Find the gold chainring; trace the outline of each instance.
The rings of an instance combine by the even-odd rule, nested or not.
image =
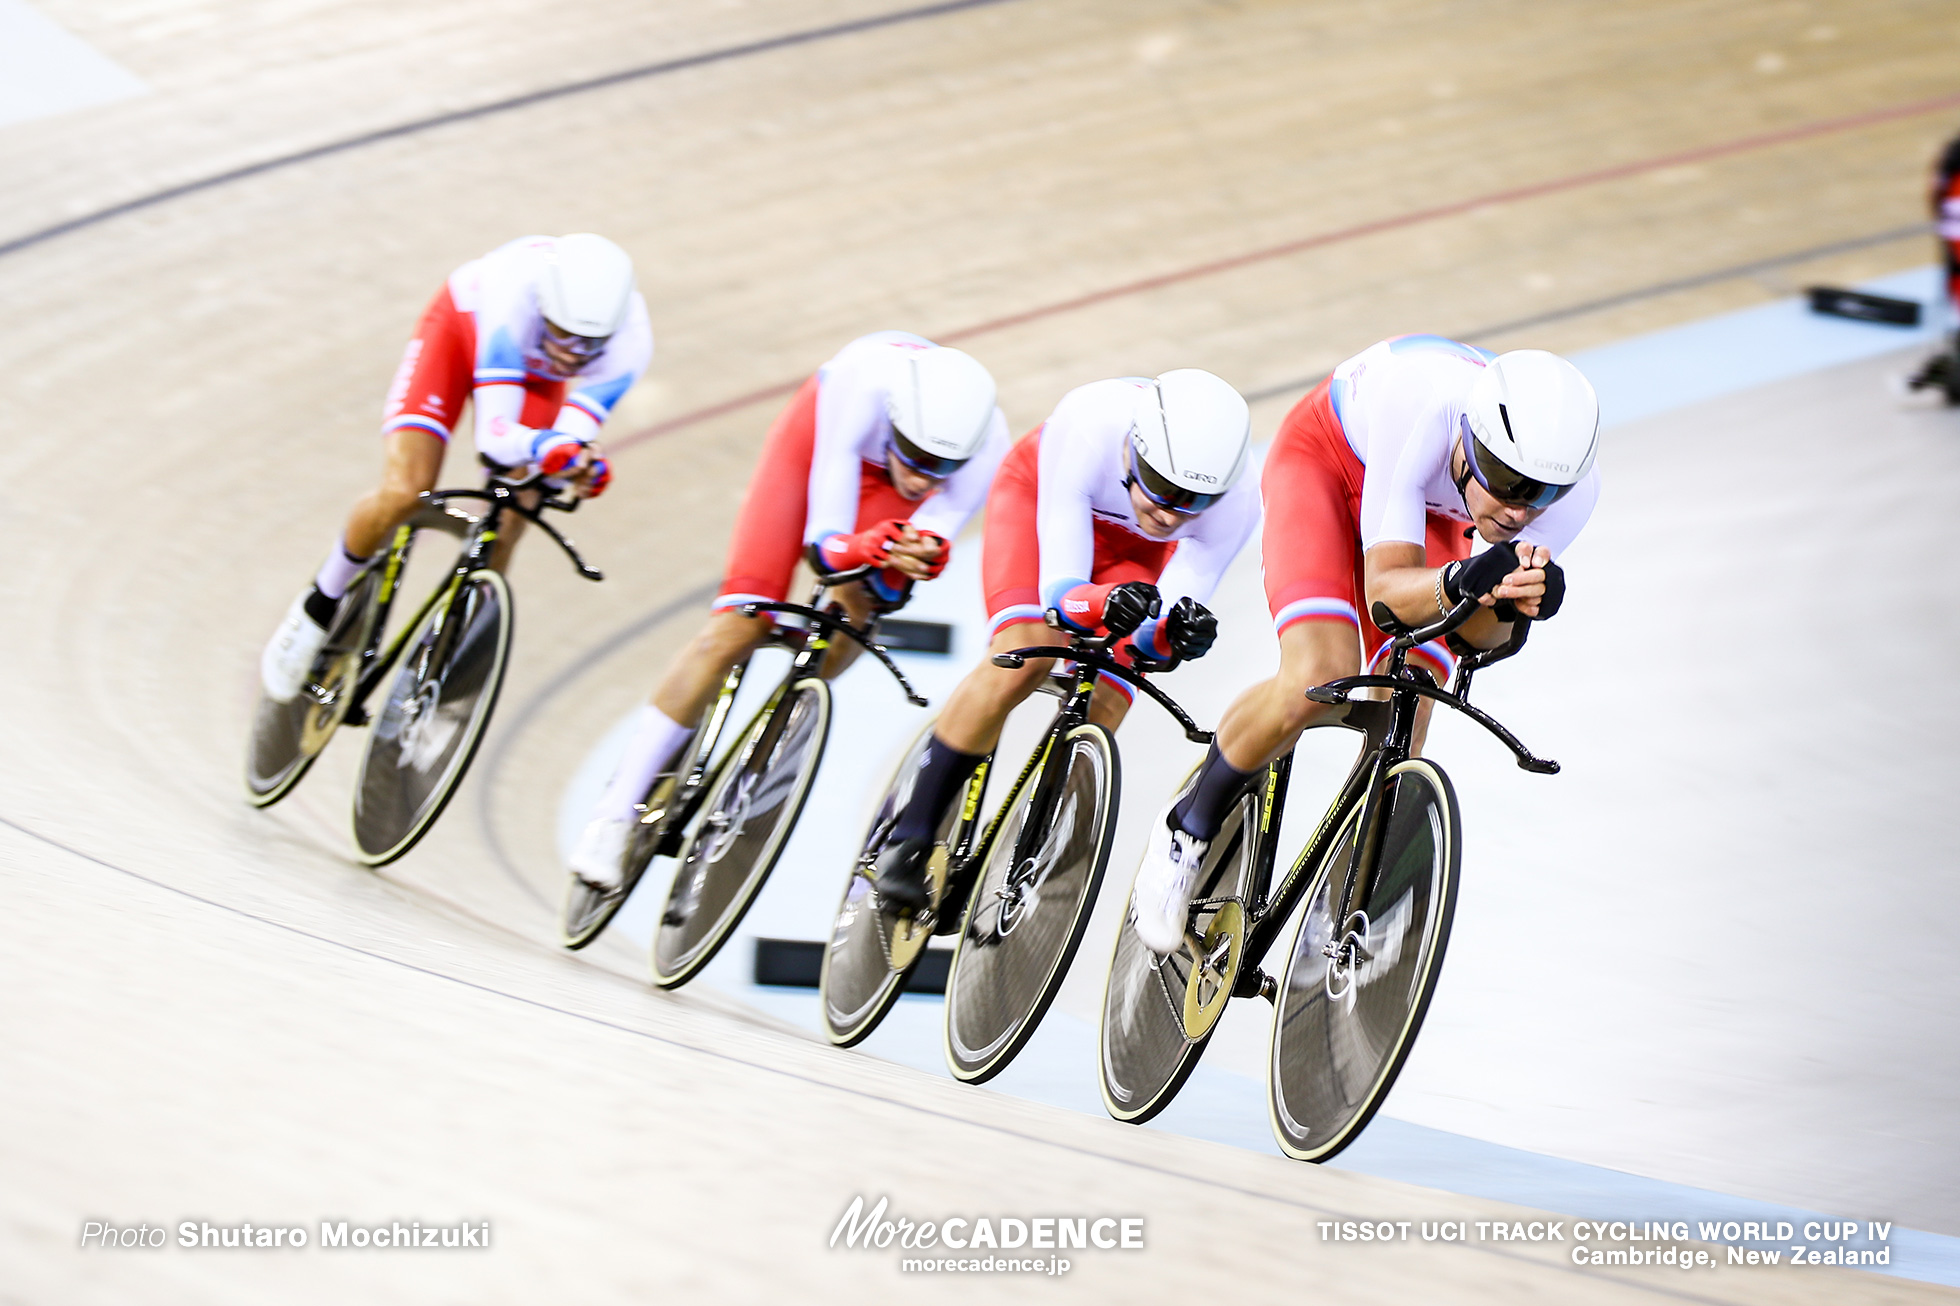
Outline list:
[[[1238,978],[1245,940],[1245,914],[1239,902],[1229,901],[1219,906],[1207,922],[1186,986],[1182,1015],[1185,1037],[1194,1042],[1205,1038],[1212,1030],[1230,998]],[[1191,943],[1187,937],[1186,952],[1191,952]]]
[[[893,972],[903,972],[909,969],[932,936],[948,875],[949,853],[944,845],[936,845],[928,862],[928,872],[931,907],[923,918],[910,912],[902,913],[892,921],[889,951],[890,966]]]

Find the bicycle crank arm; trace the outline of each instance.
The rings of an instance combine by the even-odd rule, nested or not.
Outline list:
[[[1231,996],[1239,998],[1261,997],[1275,1006],[1278,988],[1277,979],[1256,966],[1249,966],[1240,971]]]

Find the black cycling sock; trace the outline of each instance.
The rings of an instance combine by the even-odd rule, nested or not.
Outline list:
[[[1172,809],[1172,821],[1179,828],[1196,838],[1208,841],[1216,836],[1233,801],[1239,796],[1252,773],[1236,770],[1223,757],[1215,740],[1210,747],[1192,790]]]
[[[910,799],[900,816],[892,836],[893,840],[935,838],[943,817],[985,755],[959,752],[941,741],[935,732],[920,760]]]
[[[308,618],[324,630],[328,628],[338,608],[338,600],[326,596],[316,584],[310,590],[303,602],[303,609]]]

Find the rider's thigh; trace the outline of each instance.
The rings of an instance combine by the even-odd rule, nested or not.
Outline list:
[[[729,668],[746,659],[770,633],[772,625],[767,619],[745,617],[735,608],[714,610],[696,633],[676,650],[651,697],[652,704],[673,722],[694,722],[715,697]]]
[[[1119,728],[1126,717],[1132,702],[1130,697],[1110,684],[1107,679],[1099,680],[1093,696],[1090,711],[1090,721],[1103,726],[1113,732]]]
[[[714,611],[685,651],[712,664],[716,676],[751,654],[772,632],[774,624],[765,617],[746,617],[733,607]]]
[[[873,615],[872,598],[862,585],[853,583],[826,592],[828,598],[837,602],[853,626],[863,629]],[[853,664],[861,653],[861,647],[846,635],[836,639],[826,654],[821,671],[823,678],[833,679]]]
[[[1359,674],[1361,653],[1356,628],[1346,621],[1297,621],[1280,635],[1281,665],[1277,678],[1285,694],[1305,702],[1305,690],[1335,679]]]
[[[974,667],[948,697],[934,730],[943,741],[962,752],[980,753],[993,749],[1007,715],[1039,687],[1055,660],[1033,658],[1017,669],[994,666],[993,655],[1029,646],[1065,644],[1064,636],[1037,622],[1017,622],[998,630],[990,643],[987,657]]]
[[[344,546],[357,555],[369,555],[384,544],[388,536],[414,513],[421,495],[435,487],[446,450],[445,441],[427,430],[403,426],[384,435],[384,467],[377,487],[359,499],[350,513],[344,531]]]
[[[389,432],[384,438],[384,466],[377,494],[404,519],[413,512],[420,495],[435,489],[447,449],[446,442],[429,431],[418,428],[405,427]]]

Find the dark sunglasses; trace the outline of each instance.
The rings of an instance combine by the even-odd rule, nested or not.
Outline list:
[[[1140,459],[1133,445],[1127,450],[1130,478],[1154,504],[1182,515],[1197,515],[1221,499],[1223,494],[1196,492],[1170,481]]]
[[[590,362],[605,350],[610,337],[591,337],[579,335],[566,331],[547,321],[543,329],[543,339],[562,352],[578,360],[581,366]]]
[[[1542,510],[1562,498],[1574,488],[1573,484],[1555,485],[1532,478],[1513,469],[1486,448],[1473,432],[1466,415],[1460,417],[1460,429],[1470,468],[1479,484],[1495,498],[1508,505],[1530,509]]]
[[[892,435],[892,449],[899,461],[916,473],[934,480],[942,480],[956,472],[967,460],[938,456],[923,450],[894,428]]]

